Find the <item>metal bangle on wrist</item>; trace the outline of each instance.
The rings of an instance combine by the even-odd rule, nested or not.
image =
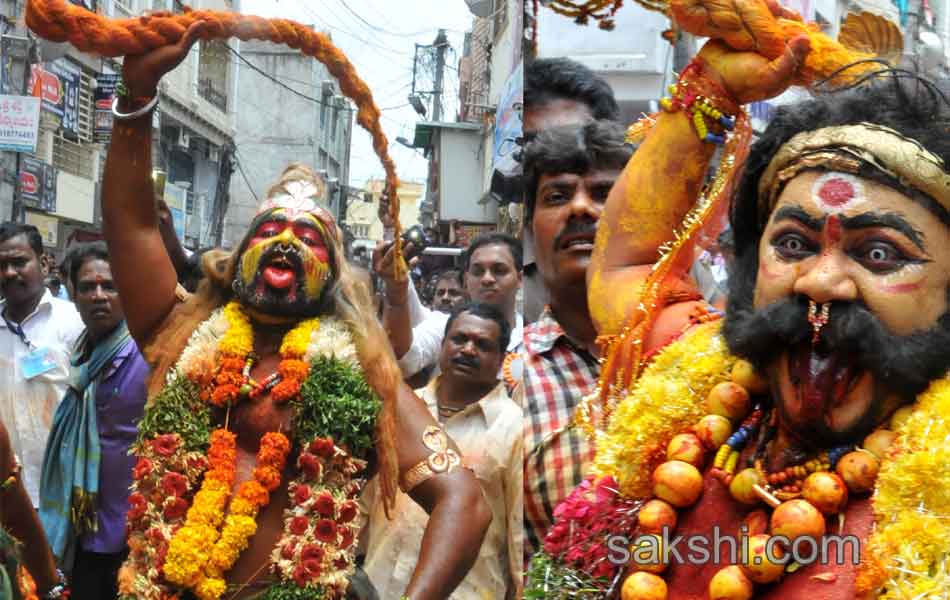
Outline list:
[[[146,115],[152,112],[158,104],[160,96],[156,95],[144,106],[129,113],[122,113],[118,111],[118,104],[121,98],[120,96],[116,96],[113,101],[111,109],[113,116],[115,120],[133,120]]]
[[[122,113],[118,111],[118,102],[123,98],[132,101],[133,99],[130,92],[120,80],[116,87],[116,94],[112,103],[111,109],[114,119],[119,120],[133,120],[146,115],[152,112],[158,104],[159,100],[159,96],[157,92],[145,105],[129,113]]]

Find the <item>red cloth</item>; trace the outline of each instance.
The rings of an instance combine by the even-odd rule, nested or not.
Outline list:
[[[850,544],[844,546],[844,564],[835,564],[836,545],[830,544],[831,564],[814,563],[782,578],[777,585],[756,585],[755,598],[773,600],[854,600],[853,586],[857,572],[857,564],[852,563],[852,550]],[[704,477],[704,491],[699,503],[690,509],[681,511],[675,534],[679,536],[701,535],[709,539],[708,548],[712,549],[713,527],[718,524],[721,536],[737,536],[746,514],[765,506],[745,507],[734,500],[725,486],[707,472]],[[704,565],[682,564],[671,565],[666,574],[669,590],[669,600],[707,600],[708,581],[722,568],[729,565],[729,544],[721,544],[721,564],[713,564],[712,559]],[[855,535],[861,542],[859,556],[870,534],[873,517],[870,499],[866,496],[852,498],[847,506],[844,529],[841,535]],[[838,535],[838,518],[827,518],[827,532]],[[831,582],[815,580],[811,576],[827,573],[835,574],[835,580]],[[686,540],[677,547],[685,560],[687,552]],[[800,549],[805,555],[812,551],[809,543]]]

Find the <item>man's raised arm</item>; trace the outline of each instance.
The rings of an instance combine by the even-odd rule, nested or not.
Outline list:
[[[142,343],[149,338],[174,306],[177,277],[160,234],[152,181],[151,142],[152,111],[145,111],[141,115],[130,118],[116,118],[104,173],[102,192],[103,230],[110,252],[112,270],[122,299],[130,331],[137,342]],[[138,113],[158,94],[157,87],[162,76],[182,62],[205,25],[199,22],[191,26],[179,43],[154,50],[145,55],[124,57],[123,82],[128,93],[119,100],[118,111],[126,115]]]
[[[619,334],[627,320],[629,311],[638,305],[642,286],[658,257],[661,245],[670,240],[699,195],[715,146],[699,139],[687,110],[660,113],[654,127],[628,164],[612,189],[599,222],[591,264],[587,274],[591,316],[600,335]],[[784,55],[773,61],[751,52],[732,52],[719,41],[707,43],[697,58],[692,75],[697,83],[722,92],[720,110],[737,112],[739,105],[777,95],[790,84],[809,49],[808,38],[802,37],[792,40]]]

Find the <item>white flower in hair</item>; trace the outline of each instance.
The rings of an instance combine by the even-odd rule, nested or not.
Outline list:
[[[277,193],[265,200],[260,207],[258,213],[275,208],[282,208],[293,214],[316,212],[320,209],[326,210],[325,188],[322,186],[318,187],[311,182],[298,180],[289,182],[283,185],[283,193]]]

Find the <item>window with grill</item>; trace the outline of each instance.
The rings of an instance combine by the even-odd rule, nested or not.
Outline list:
[[[223,112],[227,112],[228,102],[227,92],[228,80],[229,51],[225,43],[219,40],[207,41],[201,40],[200,45],[198,79],[198,92],[203,98]]]

